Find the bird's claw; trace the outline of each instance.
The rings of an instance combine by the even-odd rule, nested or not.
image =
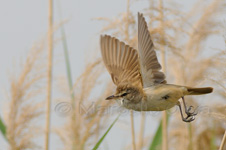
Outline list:
[[[193,107],[194,106],[190,106],[186,111],[185,109],[185,113],[188,115],[184,118],[181,119],[186,122],[191,122],[195,120],[195,116],[197,115],[197,110],[196,112],[197,108],[192,112],[191,111]]]
[[[193,107],[194,106],[189,106],[189,107],[186,111],[185,109],[185,113],[189,116],[186,117],[194,116],[198,114],[197,109],[197,108],[193,110],[195,111],[191,112],[191,111]]]
[[[193,106],[189,106],[189,108],[187,108],[185,102],[184,97],[182,97],[183,105],[184,103],[185,113],[188,115],[185,117],[183,117],[183,112],[182,114],[181,106],[179,105],[182,118],[182,120],[186,122],[190,122],[196,119],[195,118],[195,117],[198,113],[197,109],[198,107],[195,109],[194,108],[194,112],[193,110],[192,112]]]
[[[187,122],[191,122],[191,121],[195,120],[195,116],[199,113],[195,110],[197,110],[197,107],[192,113],[191,110],[193,107],[194,106],[190,106],[185,112],[187,115],[187,117],[183,118],[182,117],[183,121]]]
[[[186,118],[182,118],[183,121],[186,122],[191,122],[195,120],[195,116],[193,115],[189,116],[189,114]]]

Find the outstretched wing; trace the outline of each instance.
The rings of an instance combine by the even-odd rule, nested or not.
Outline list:
[[[101,50],[103,60],[106,67],[111,76],[112,79],[115,85],[124,84],[130,84],[143,87],[142,86],[140,72],[139,67],[139,63],[138,54],[136,50],[115,38],[107,35],[103,35],[100,40]]]
[[[163,72],[160,72],[161,68],[161,66],[159,62],[158,61],[152,40],[150,34],[148,30],[147,24],[143,16],[143,14],[139,13],[138,14],[138,51],[140,59],[140,67],[143,84],[144,87],[148,87],[153,85],[162,83],[166,83],[165,76]]]

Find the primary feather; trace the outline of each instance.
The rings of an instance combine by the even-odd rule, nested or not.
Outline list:
[[[146,21],[141,13],[138,13],[138,50],[140,61],[140,66],[143,83],[144,88],[147,87],[153,86],[154,84],[165,83],[166,83],[165,76],[163,72],[160,72],[161,68],[161,66],[159,62],[158,61],[155,50],[154,49],[154,45],[151,39],[150,33],[149,33]]]

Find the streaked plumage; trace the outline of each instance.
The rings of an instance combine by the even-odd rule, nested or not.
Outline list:
[[[106,99],[121,99],[124,107],[138,111],[160,111],[172,108],[173,106],[178,105],[181,111],[181,106],[178,100],[182,98],[184,103],[184,95],[197,95],[211,93],[213,89],[211,87],[201,88],[190,88],[190,87],[166,84],[165,76],[163,72],[161,72],[161,66],[158,61],[152,40],[150,34],[148,30],[147,24],[142,14],[138,12],[138,51],[115,38],[108,35],[103,35],[100,40],[101,50],[103,60],[106,67],[111,76],[113,82],[117,87],[116,94],[109,97]],[[190,112],[191,107],[185,110],[187,116],[185,119],[181,113],[182,119],[187,122],[193,121],[196,114]],[[185,102],[184,105],[186,107]]]

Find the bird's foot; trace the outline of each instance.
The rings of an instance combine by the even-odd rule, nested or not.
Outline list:
[[[192,108],[195,108],[193,106],[189,106],[189,108],[185,110],[185,112],[188,116],[188,117],[197,115],[198,113],[197,109],[198,107],[195,109],[193,109],[195,110],[191,112]]]
[[[197,108],[193,111],[191,113],[191,108],[192,110],[193,106],[189,106],[189,108],[185,110],[185,113],[188,115],[184,118],[181,119],[186,122],[190,122],[194,120],[195,120],[195,116],[198,114],[197,109]]]
[[[195,120],[195,116],[193,115],[189,116],[188,114],[186,118],[182,117],[182,120],[185,122],[191,122]]]
[[[189,106],[189,107],[188,109],[185,103],[184,97],[182,97],[183,105],[184,103],[185,113],[188,115],[184,118],[183,116],[182,119],[182,120],[186,122],[190,122],[196,119],[195,118],[195,117],[198,113],[197,109],[198,107],[195,109],[194,110],[193,112],[192,109],[193,108],[194,108],[193,106]]]
[[[192,110],[193,106],[189,106],[188,110],[184,100],[184,97],[182,97],[183,105],[184,103],[185,112],[187,116],[185,118],[182,112],[182,110],[180,102],[178,104],[180,111],[182,119],[184,122],[191,122],[195,120],[195,116],[196,116],[198,112],[197,111],[197,107],[193,112]]]
[[[187,111],[185,111],[187,115],[184,119],[183,117],[182,120],[186,122],[190,122],[194,120],[195,120],[195,115],[196,117],[197,113],[196,111],[190,112],[190,111],[192,107],[191,105]]]

